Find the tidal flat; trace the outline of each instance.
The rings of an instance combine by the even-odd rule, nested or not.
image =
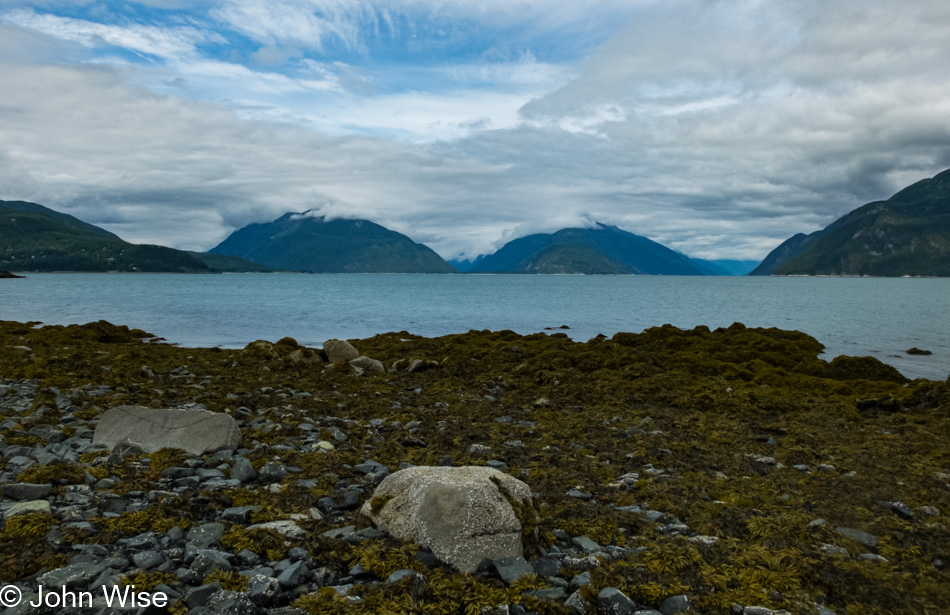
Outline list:
[[[104,322],[56,327],[0,320],[0,482],[4,520],[0,538],[0,579],[28,593],[60,581],[79,591],[122,584],[170,596],[170,613],[429,613],[433,614],[598,613],[608,599],[633,609],[701,613],[946,613],[950,600],[950,381],[908,380],[894,368],[870,357],[819,359],[822,343],[800,332],[733,325],[722,329],[660,327],[577,342],[564,335],[481,331],[425,339],[402,331],[351,341],[360,354],[382,363],[328,362],[324,352],[287,339],[254,342],[243,349],[179,348],[145,332]],[[493,466],[530,486],[537,515],[523,518],[525,570],[516,574],[496,563],[462,575],[413,544],[404,544],[374,529],[359,511],[383,476],[409,465]],[[118,405],[202,409],[230,414],[241,428],[240,448],[195,456],[171,448],[151,452],[99,449],[91,442],[99,416]]]

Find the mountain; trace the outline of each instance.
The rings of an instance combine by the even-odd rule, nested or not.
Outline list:
[[[733,276],[745,276],[759,264],[759,261],[720,259],[709,260],[694,258],[690,260],[708,275]]]
[[[808,235],[797,234],[772,251],[750,275],[859,275],[882,276],[950,276],[950,169],[931,178],[920,181],[902,190],[887,200],[869,203],[843,216],[824,229]]]
[[[38,204],[22,201],[0,201],[0,268],[15,271],[74,271],[203,272],[256,270],[257,264],[229,262],[227,268],[210,265],[199,255],[161,246],[131,244],[106,230]]]
[[[450,259],[446,261],[459,272],[462,273],[466,273],[472,270],[481,260],[485,258],[485,255],[480,255],[473,258],[467,259]]]
[[[594,228],[567,228],[552,234],[536,234],[513,240],[494,253],[475,263],[470,272],[476,273],[611,274],[704,275],[703,271],[687,257],[660,244],[618,228],[597,223]]]
[[[305,212],[287,214],[269,223],[253,224],[237,230],[209,253],[237,256],[279,269],[305,271],[320,273],[454,273],[455,269],[429,248],[405,236],[367,220],[330,219]]]

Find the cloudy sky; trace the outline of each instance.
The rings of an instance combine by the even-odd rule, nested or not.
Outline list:
[[[288,211],[320,210],[332,215],[369,218],[431,246],[446,258],[489,252],[516,236],[599,220],[648,237],[696,257],[758,259],[794,232],[811,232],[864,202],[889,197],[896,189],[950,167],[950,3],[945,0],[686,0],[145,0],[134,2],[0,0],[0,199],[34,200],[107,228],[128,240],[207,250],[244,224],[271,220]]]

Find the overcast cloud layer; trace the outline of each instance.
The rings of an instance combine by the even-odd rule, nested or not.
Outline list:
[[[792,233],[816,230],[853,208],[950,167],[950,3],[940,0],[655,1],[467,0],[242,0],[109,2],[0,2],[0,198],[34,200],[104,227],[128,240],[206,250],[246,223],[272,220],[285,212],[315,209],[331,215],[369,218],[429,245],[446,258],[489,252],[516,236],[599,220],[656,240],[696,257],[759,259]]]

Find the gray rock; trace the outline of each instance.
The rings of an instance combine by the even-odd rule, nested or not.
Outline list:
[[[363,505],[361,514],[368,516],[378,527],[400,540],[413,542],[431,550],[436,557],[464,573],[473,573],[482,561],[522,556],[521,524],[506,496],[499,489],[499,485],[507,491],[508,496],[529,504],[533,503],[530,489],[522,481],[490,468],[468,467],[414,467],[401,470],[386,477],[375,491],[374,498],[389,497],[389,501],[376,514],[372,510],[372,499]]]
[[[234,450],[240,445],[241,433],[233,418],[227,414],[196,410],[158,409],[135,406],[118,406],[107,411],[100,418],[96,426],[93,442],[111,449],[124,438],[139,443],[147,453],[167,447],[181,449],[192,455],[201,455],[223,449]]]
[[[3,497],[15,500],[43,500],[49,495],[52,489],[52,484],[41,484],[16,483],[12,484],[3,484],[2,489]]]
[[[190,528],[185,538],[192,547],[199,549],[206,549],[216,543],[223,535],[225,531],[224,525],[220,523],[209,523],[198,526],[194,526]]]
[[[595,553],[603,550],[603,548],[587,536],[573,537],[571,542],[577,547],[588,553]]]
[[[156,567],[165,562],[165,558],[157,551],[140,551],[132,555],[132,560],[135,566],[147,570]]]
[[[869,561],[875,563],[886,563],[889,561],[884,557],[877,554],[868,553],[858,554],[857,559],[865,561]]]
[[[745,606],[742,611],[742,615],[772,615],[773,611],[767,607],[759,606]]]
[[[280,482],[288,473],[284,466],[279,463],[273,462],[269,462],[263,466],[258,474],[258,478],[265,484],[276,483]]]
[[[205,549],[199,551],[191,565],[190,569],[202,578],[215,571],[220,570],[226,572],[234,570],[228,559],[228,554],[215,550]]]
[[[530,563],[535,573],[541,576],[557,576],[558,570],[560,564],[558,560],[543,558],[541,559],[534,560]]]
[[[360,356],[348,362],[351,365],[363,369],[365,373],[374,372],[385,372],[385,366],[378,360],[364,356]]]
[[[34,500],[32,501],[20,502],[13,505],[6,510],[4,514],[4,518],[10,518],[14,516],[32,513],[41,513],[49,515],[52,511],[50,503],[45,500]]]
[[[659,605],[659,611],[664,615],[674,615],[689,611],[692,607],[692,603],[686,595],[677,595],[666,599]]]
[[[412,576],[418,576],[422,577],[423,575],[417,571],[412,569],[401,569],[393,572],[386,578],[385,583],[395,583],[399,581],[404,578]]]
[[[875,536],[865,532],[851,528],[837,527],[836,532],[857,542],[866,548],[871,549],[875,549],[878,544],[878,538]]]
[[[561,587],[554,587],[552,588],[544,588],[526,591],[521,595],[526,596],[534,596],[544,600],[553,601],[562,600],[567,592]]]
[[[292,520],[278,520],[252,525],[246,529],[266,529],[271,530],[285,537],[293,539],[302,539],[306,538],[307,534],[303,529]]]
[[[591,581],[591,576],[589,571],[585,571],[576,575],[571,579],[569,587],[572,591],[580,589],[582,587],[590,585]]]
[[[247,593],[250,600],[260,606],[266,605],[272,602],[275,597],[280,593],[281,585],[277,579],[261,574],[255,574],[248,579]]]
[[[188,589],[185,593],[184,600],[190,610],[206,605],[212,596],[217,593],[222,591],[222,586],[220,582],[212,583]]]
[[[628,597],[619,590],[615,588],[609,587],[600,591],[597,598],[597,611],[598,615],[632,615],[636,609],[636,604]]]
[[[244,457],[238,457],[234,463],[230,470],[229,477],[239,481],[242,483],[246,483],[257,478],[257,473],[250,462]]]
[[[251,514],[261,509],[259,506],[241,506],[226,509],[221,514],[220,518],[221,520],[244,525],[250,522]]]
[[[914,514],[910,507],[903,503],[898,501],[888,503],[890,510],[902,518],[908,520],[913,519]]]
[[[305,561],[298,561],[293,563],[285,570],[281,573],[277,579],[281,586],[289,588],[295,587],[302,584],[307,581],[310,575],[310,570]]]
[[[351,361],[358,358],[360,354],[354,346],[345,340],[332,339],[326,341],[322,347],[327,356],[328,360],[332,363],[338,361]]]
[[[109,567],[108,562],[80,562],[47,572],[37,579],[39,585],[58,588],[65,587],[76,588],[85,587]]]
[[[496,559],[492,563],[499,576],[507,585],[511,585],[523,576],[534,573],[534,569],[526,561],[522,556],[515,557],[507,557]]]
[[[593,606],[583,595],[579,590],[572,593],[565,602],[565,606],[571,611],[572,615],[587,615],[593,610]]]

